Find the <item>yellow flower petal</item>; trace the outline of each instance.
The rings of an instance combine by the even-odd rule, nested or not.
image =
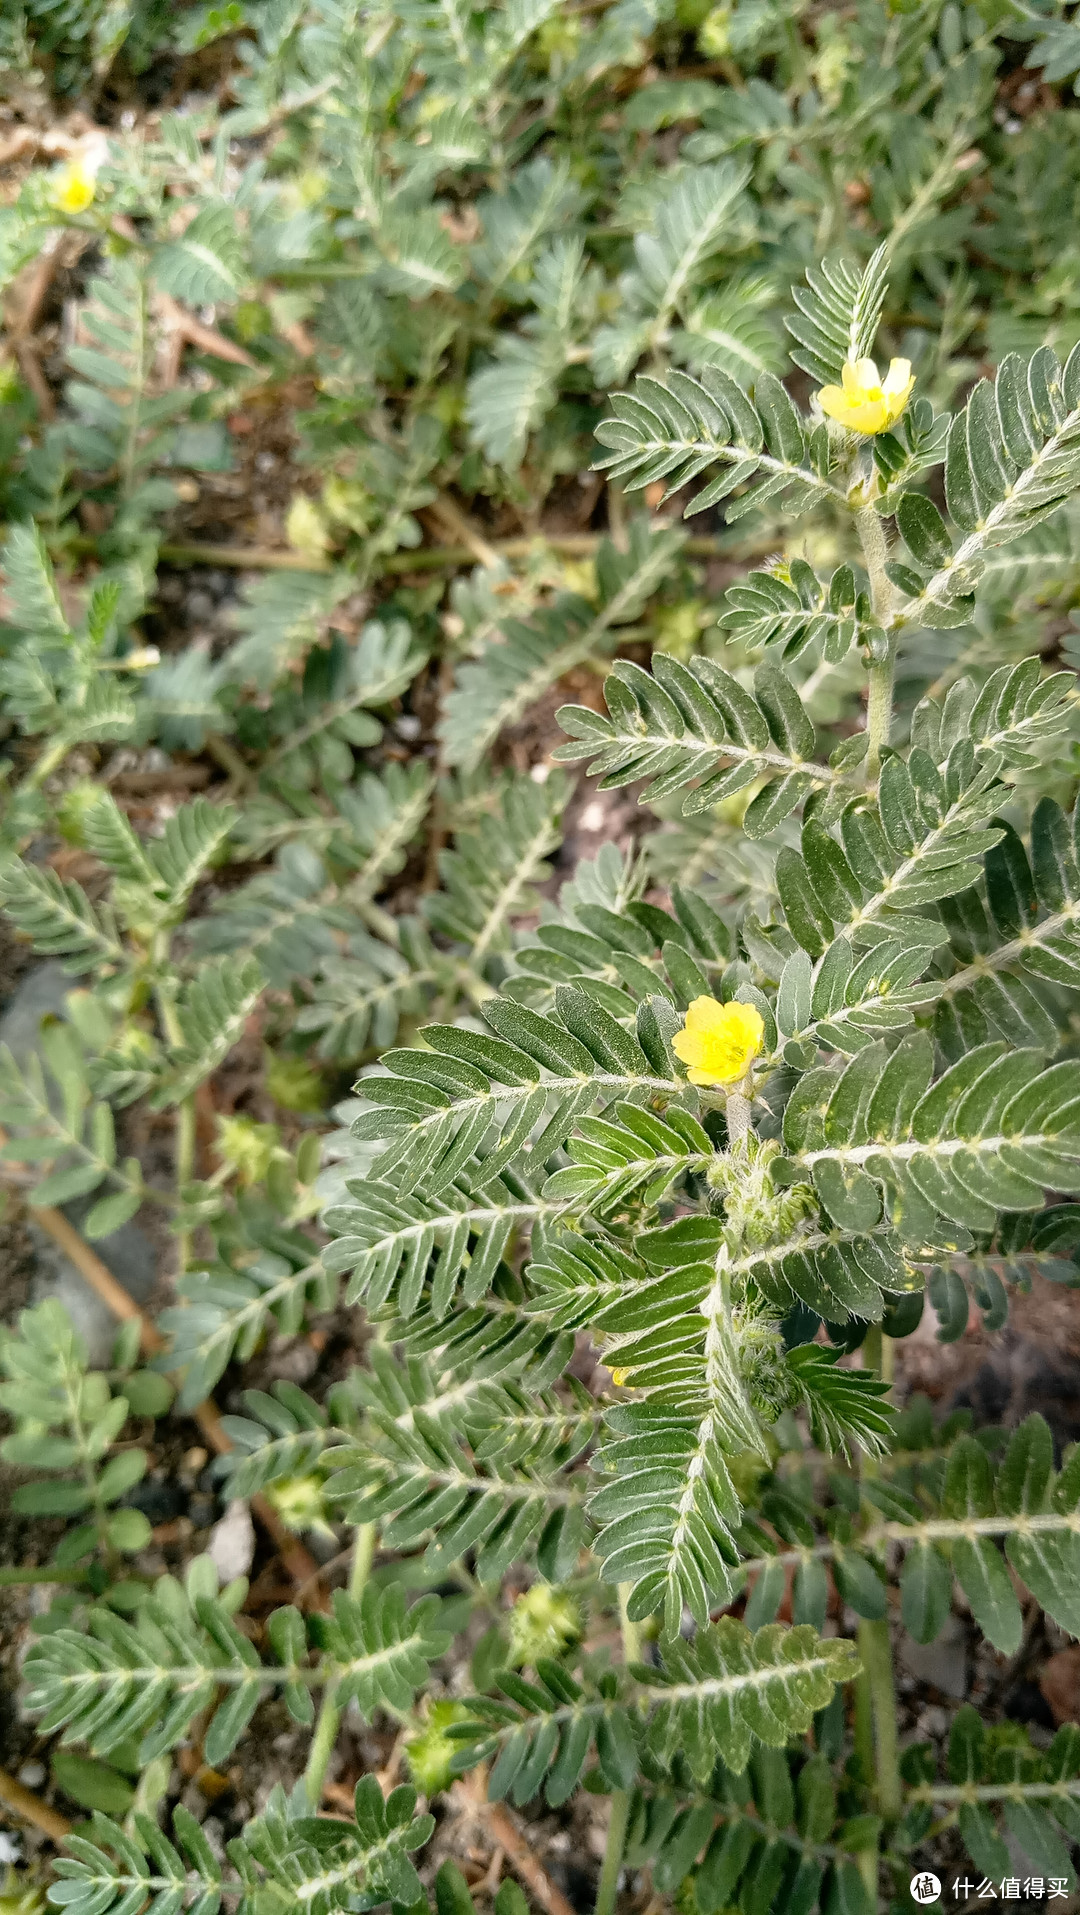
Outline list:
[[[736,1084],[743,1078],[763,1045],[764,1025],[760,1014],[754,1006],[734,1001],[723,1004],[710,997],[699,997],[689,1004],[683,1029],[671,1039],[674,1052],[688,1067],[688,1081],[699,1086]]]
[[[624,1387],[630,1374],[630,1370],[625,1368],[617,1368],[612,1371],[612,1382],[617,1387]]]
[[[900,399],[904,403],[914,384],[910,360],[895,358],[891,362],[883,386],[883,391],[890,400]]]
[[[92,203],[95,195],[95,176],[77,157],[61,167],[51,181],[50,201],[58,210],[71,214],[84,212]]]
[[[846,362],[842,369],[842,386],[825,386],[818,392],[818,402],[825,415],[850,430],[870,436],[887,429],[902,415],[915,382],[909,360],[893,359],[883,382],[873,360],[861,358],[858,362]]]

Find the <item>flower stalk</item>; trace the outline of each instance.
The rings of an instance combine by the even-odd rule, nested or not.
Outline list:
[[[867,727],[869,741],[866,762],[867,781],[874,784],[879,776],[882,752],[888,744],[891,731],[896,659],[896,639],[889,629],[892,612],[892,587],[886,571],[888,548],[882,521],[872,504],[865,504],[856,511],[856,525],[869,578],[872,610],[880,635],[878,643],[882,645],[882,656],[871,658],[868,673]]]

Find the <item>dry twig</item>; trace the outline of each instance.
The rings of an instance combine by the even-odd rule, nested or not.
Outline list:
[[[258,570],[330,571],[333,562],[325,557],[310,557],[294,551],[267,547],[168,542],[160,548],[161,563],[178,567],[201,566]],[[506,559],[522,559],[546,548],[560,557],[587,558],[596,552],[605,534],[596,532],[576,534],[540,534],[484,542],[485,552]],[[463,567],[475,562],[478,556],[473,546],[463,544],[426,547],[389,554],[379,559],[379,571],[385,573],[409,573]],[[748,539],[727,551],[715,539],[705,536],[691,536],[682,548],[688,557],[699,559],[728,559],[740,562],[773,551],[776,540]],[[77,552],[92,552],[97,544],[93,538],[76,538],[71,544]]]
[[[16,129],[5,139],[0,142],[0,167],[4,167],[36,151],[41,142],[40,132],[30,127],[24,126]]]
[[[59,1245],[89,1285],[120,1321],[139,1320],[141,1348],[144,1353],[155,1356],[165,1348],[165,1340],[97,1255],[57,1208],[30,1206],[30,1213],[36,1223]],[[250,1498],[251,1509],[276,1546],[283,1564],[293,1581],[302,1585],[312,1582],[318,1569],[312,1556],[286,1527],[271,1504],[261,1493]],[[209,1398],[190,1413],[211,1448],[219,1455],[227,1453],[233,1446],[223,1429],[216,1405]]]
[[[451,1798],[462,1815],[483,1827],[493,1847],[501,1848],[511,1867],[548,1915],[575,1915],[572,1905],[551,1880],[503,1804],[489,1802],[487,1798],[487,1768],[481,1764],[467,1780],[456,1784],[451,1791]]]
[[[11,324],[12,341],[28,337],[34,330],[56,271],[61,261],[62,243],[65,237],[62,232],[56,231],[49,235],[35,261],[25,274],[21,273],[12,291],[16,294]]]
[[[175,384],[180,370],[180,348],[187,342],[209,355],[253,371],[259,371],[257,363],[242,347],[215,329],[202,323],[169,294],[157,293],[155,304],[170,345],[162,375],[164,385]]]
[[[59,1813],[44,1803],[33,1793],[4,1771],[0,1769],[0,1802],[23,1820],[38,1828],[55,1843],[61,1842],[73,1826]]]
[[[500,563],[500,554],[496,547],[488,541],[450,497],[442,493],[430,509],[430,515],[440,523],[443,531],[462,543],[479,563],[486,567],[494,567]]]
[[[55,417],[55,400],[40,365],[34,341],[27,338],[12,338],[12,346],[23,380],[33,394],[42,420],[49,421]]]

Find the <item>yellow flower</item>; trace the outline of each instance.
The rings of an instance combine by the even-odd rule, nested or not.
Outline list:
[[[691,1083],[701,1086],[735,1084],[744,1077],[752,1061],[761,1051],[764,1033],[763,1018],[754,1006],[735,1001],[722,1004],[711,997],[698,997],[689,1005],[683,1029],[672,1036],[672,1047],[676,1055],[689,1066],[688,1077]]]
[[[95,169],[91,169],[84,158],[76,156],[60,168],[51,181],[50,199],[52,204],[57,210],[70,214],[76,214],[86,211],[95,198]]]
[[[822,411],[843,426],[865,435],[874,435],[890,427],[903,412],[915,382],[909,360],[893,358],[883,382],[873,360],[866,358],[853,363],[847,361],[842,368],[842,386],[825,386],[817,395]]]
[[[631,1373],[628,1368],[617,1368],[612,1371],[612,1383],[617,1387],[624,1387]]]

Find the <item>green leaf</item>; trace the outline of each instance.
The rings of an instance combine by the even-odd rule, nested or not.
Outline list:
[[[11,525],[3,548],[2,559],[4,573],[12,599],[16,623],[34,637],[62,643],[70,642],[72,634],[57,592],[54,574],[42,534],[36,525],[30,523]]]
[[[564,763],[590,758],[589,774],[603,773],[602,790],[650,778],[641,802],[651,802],[693,785],[683,804],[684,816],[696,815],[763,776],[771,780],[746,813],[743,826],[749,836],[760,836],[782,822],[815,787],[826,790],[839,782],[836,772],[813,761],[814,730],[793,688],[776,666],[761,666],[756,677],[756,699],[710,658],[695,657],[686,665],[662,652],[653,654],[651,675],[629,661],[618,661],[605,681],[606,719],[587,707],[562,707],[557,717],[571,741],[557,748],[556,757]]]
[[[175,1393],[167,1378],[151,1371],[141,1370],[124,1377],[123,1388],[132,1415],[156,1418],[166,1414],[172,1403]]]
[[[934,503],[922,494],[904,493],[897,502],[896,513],[898,527],[915,560],[920,564],[934,568],[945,566],[952,557],[952,541],[945,522]]]
[[[665,477],[670,495],[712,467],[720,467],[720,475],[695,497],[685,513],[699,512],[756,480],[756,486],[726,510],[729,521],[769,502],[778,501],[793,515],[810,509],[835,494],[835,488],[817,472],[807,453],[805,426],[778,382],[767,371],[757,375],[754,404],[719,366],[702,365],[696,379],[681,371],[669,371],[663,378],[640,376],[630,393],[614,395],[611,416],[596,429],[599,442],[610,449],[595,463],[632,491]]]
[[[264,989],[265,975],[256,959],[248,957],[242,960],[222,959],[208,962],[184,988],[177,1005],[177,1018],[183,1042],[172,1055],[170,1076],[153,1097],[157,1108],[181,1102],[222,1062],[239,1038]]]
[[[145,1548],[151,1540],[151,1525],[144,1513],[135,1509],[124,1509],[113,1510],[107,1519],[106,1529],[109,1543],[112,1547],[128,1553],[134,1553]]]
[[[17,928],[23,932],[42,953],[67,959],[66,968],[74,972],[119,967],[127,960],[109,913],[96,911],[78,884],[64,882],[50,870],[14,859],[0,867],[0,897]]]
[[[35,1483],[20,1485],[12,1492],[11,1507],[19,1513],[52,1516],[64,1516],[77,1514],[91,1507],[93,1499],[90,1490],[83,1484],[59,1481]]]
[[[785,319],[786,329],[798,343],[799,350],[792,350],[792,360],[820,384],[839,382],[844,364],[872,355],[887,284],[888,244],[880,245],[860,274],[844,260],[834,257],[806,270],[806,286],[791,289],[799,316]]]
[[[950,426],[945,468],[946,496],[950,515],[966,536],[953,554],[938,564],[929,580],[901,611],[903,619],[923,622],[969,590],[980,555],[1017,537],[1057,510],[1080,487],[1080,409],[1065,397],[1076,385],[1076,364],[1073,360],[1063,369],[1051,349],[1043,345],[1026,363],[1015,353],[1005,354],[993,383],[982,379]]]
[[[844,1551],[837,1554],[833,1566],[833,1573],[842,1599],[860,1616],[872,1621],[879,1620],[887,1613],[886,1591],[880,1577],[866,1558],[853,1551]]]
[[[82,1227],[84,1233],[92,1242],[104,1237],[119,1229],[137,1214],[142,1205],[143,1195],[141,1188],[112,1192],[94,1204],[84,1220]]]
[[[989,1539],[959,1537],[953,1541],[952,1558],[954,1572],[982,1632],[999,1652],[1006,1655],[1014,1654],[1022,1638],[1023,1618],[1020,1606],[1001,1555]]]
[[[52,1755],[51,1766],[54,1780],[67,1796],[84,1808],[116,1814],[125,1814],[135,1799],[135,1790],[127,1778],[105,1763],[87,1758],[66,1750],[58,1750]]]
[[[1004,1818],[1008,1829],[1034,1868],[1061,1879],[1070,1876],[1070,1855],[1043,1807],[1036,1802],[1007,1800],[1004,1805]]]
[[[230,206],[222,202],[205,204],[186,227],[181,239],[160,244],[154,251],[151,269],[157,285],[165,292],[193,306],[212,304],[218,301],[235,301],[241,292],[243,273],[243,248],[234,212]]]
[[[107,1504],[116,1500],[142,1479],[148,1465],[148,1459],[145,1451],[136,1448],[123,1451],[107,1463],[98,1480],[98,1495],[102,1503]]]
[[[475,768],[501,728],[515,724],[550,686],[589,657],[615,649],[621,628],[637,617],[656,589],[672,572],[685,536],[675,528],[658,529],[639,517],[629,523],[626,551],[604,539],[596,557],[597,601],[593,604],[574,593],[563,593],[529,622],[504,617],[481,658],[461,665],[446,701],[441,730],[448,763]]]
[[[927,1644],[934,1641],[940,1633],[950,1612],[952,1579],[949,1566],[932,1543],[920,1541],[907,1552],[900,1577],[901,1611],[905,1628],[917,1642]]]

